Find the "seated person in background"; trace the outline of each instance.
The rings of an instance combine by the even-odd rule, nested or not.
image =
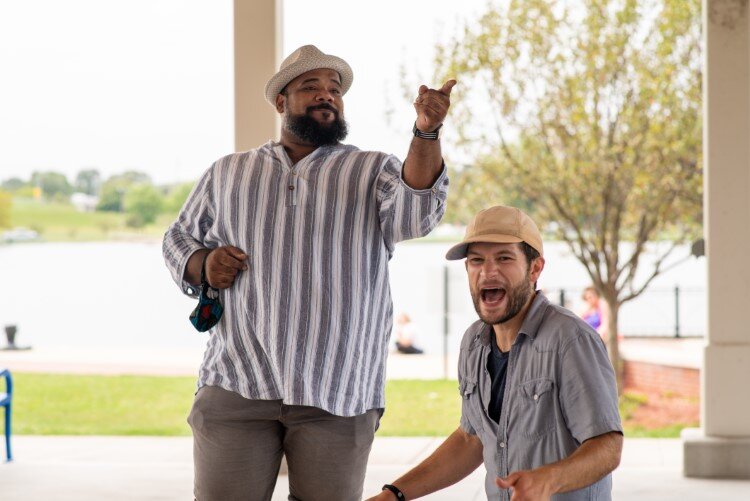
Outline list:
[[[403,312],[397,316],[395,329],[396,339],[395,344],[398,352],[404,354],[422,354],[424,351],[414,346],[415,335],[414,331],[414,327],[409,316]]]
[[[585,309],[580,315],[582,319],[598,332],[603,339],[606,340],[608,331],[608,309],[605,301],[602,301],[599,293],[595,287],[589,285],[584,291],[582,297],[585,303]]]

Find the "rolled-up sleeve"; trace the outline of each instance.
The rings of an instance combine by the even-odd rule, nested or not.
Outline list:
[[[612,431],[623,432],[618,407],[618,396],[614,372],[602,340],[595,333],[579,332],[579,335],[563,348],[562,355],[560,394],[560,402],[567,426],[574,438],[580,443],[590,438]]]
[[[386,159],[377,179],[377,198],[380,224],[387,248],[392,251],[395,243],[427,235],[439,222],[444,214],[449,182],[445,165],[443,165],[439,176],[430,188],[416,190],[407,185],[402,176],[403,163],[394,156],[390,155]]]
[[[212,177],[214,165],[203,174],[191,192],[179,214],[177,219],[167,230],[164,236],[162,249],[164,259],[173,279],[185,294],[194,296],[196,291],[183,279],[187,263],[191,255],[197,251],[205,248],[204,237],[213,224],[215,215]]]

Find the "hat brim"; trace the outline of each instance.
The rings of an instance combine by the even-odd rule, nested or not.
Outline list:
[[[473,243],[519,243],[524,241],[522,239],[511,235],[502,235],[497,234],[493,235],[480,235],[469,238],[450,248],[446,254],[446,260],[458,260],[466,258],[469,245]]]
[[[270,78],[265,87],[265,98],[272,106],[276,105],[276,96],[293,80],[299,76],[309,71],[320,69],[330,69],[335,71],[341,76],[341,92],[343,96],[349,89],[353,81],[353,72],[349,64],[341,58],[331,55],[326,55],[312,59],[299,60],[282,69]]]

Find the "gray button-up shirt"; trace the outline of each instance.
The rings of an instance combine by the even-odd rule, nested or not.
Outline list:
[[[463,399],[461,425],[463,430],[481,439],[486,470],[485,489],[489,500],[509,500],[509,491],[499,489],[495,483],[496,476],[504,477],[515,471],[532,469],[566,458],[586,440],[611,431],[622,431],[615,378],[603,341],[594,330],[570,311],[551,303],[538,291],[509,354],[505,394],[498,425],[489,416],[491,381],[486,366],[490,348],[491,327],[480,320],[471,325],[463,337],[458,367],[460,390]],[[595,483],[582,489],[553,496],[553,500],[611,500],[611,474]]]

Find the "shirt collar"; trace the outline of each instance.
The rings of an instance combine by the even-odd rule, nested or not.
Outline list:
[[[549,304],[549,300],[544,295],[541,291],[536,291],[535,297],[519,330],[519,334],[524,334],[533,339],[536,337],[538,330],[543,320],[546,309]]]
[[[331,152],[340,149],[355,149],[351,145],[347,145],[342,143],[338,143],[333,145],[325,145],[317,147],[309,156],[311,158],[319,154],[326,152]],[[262,146],[275,152],[277,155],[286,154],[283,146],[280,142],[271,140]]]
[[[489,336],[493,335],[493,330],[491,324],[482,323],[482,327],[479,331],[476,336],[478,340],[483,346],[488,347],[491,337]]]

